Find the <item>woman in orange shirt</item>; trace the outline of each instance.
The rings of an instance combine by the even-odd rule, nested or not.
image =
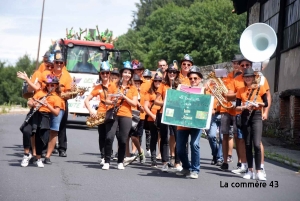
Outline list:
[[[151,167],[157,168],[156,157],[156,148],[158,137],[158,130],[156,126],[154,124],[154,120],[156,119],[156,115],[160,107],[155,105],[154,102],[156,98],[156,92],[159,87],[162,83],[163,77],[162,73],[158,72],[157,72],[154,77],[153,81],[150,88],[147,92],[145,96],[145,98],[144,109],[148,116],[148,119],[144,119],[148,122],[148,128],[149,126],[151,136],[150,141],[151,161]]]
[[[100,75],[99,79],[101,82],[101,84],[97,85],[92,91],[90,95],[85,99],[84,103],[89,112],[91,117],[94,118],[97,116],[97,113],[106,113],[107,109],[107,107],[105,104],[106,99],[108,94],[108,89],[113,82],[110,82],[110,69],[108,61],[106,62],[102,62],[99,75]],[[104,152],[105,140],[106,136],[105,123],[98,125],[98,130],[99,138],[98,140],[101,158],[100,165],[104,165]],[[97,111],[93,110],[89,102],[92,98],[96,97],[99,96],[100,100],[99,105]]]
[[[266,91],[264,87],[259,85],[253,85],[255,80],[255,76],[254,72],[252,68],[249,68],[244,71],[243,78],[245,83],[245,87],[241,88],[237,91],[236,100],[236,110],[242,111],[241,117],[241,122],[243,137],[245,141],[246,149],[246,154],[248,166],[248,172],[242,177],[246,179],[250,179],[267,180],[260,170],[261,168],[261,152],[260,145],[262,134],[262,112],[261,114],[262,107],[267,107],[268,103]],[[252,143],[254,144],[255,158],[256,174],[254,174],[253,167],[253,162]]]
[[[162,169],[163,173],[168,171],[169,151],[169,140],[168,136],[169,130],[169,128],[171,133],[172,131],[176,137],[177,130],[176,126],[169,125],[161,123],[162,109],[161,109],[159,114],[157,114],[157,121],[159,125],[160,129],[161,141],[160,149],[162,158],[163,165]],[[161,84],[157,91],[157,95],[154,103],[159,106],[163,106],[165,99],[166,93],[168,89],[176,89],[179,84],[180,84],[179,79],[179,72],[177,68],[172,64],[168,67],[167,72],[167,76],[165,77],[164,84]],[[178,171],[182,171],[182,167],[180,165],[180,160],[175,149],[175,167]]]
[[[115,134],[119,125],[119,135],[117,136],[118,142],[118,169],[121,170],[125,169],[123,163],[125,155],[126,147],[126,141],[130,132],[132,124],[132,112],[131,107],[137,107],[138,97],[138,92],[135,86],[132,84],[133,70],[129,61],[125,61],[123,67],[120,71],[121,76],[121,80],[116,84],[118,85],[112,84],[108,89],[108,96],[106,100],[106,105],[115,105],[119,108],[116,117],[114,121],[105,123],[106,128],[105,151],[105,162],[102,168],[104,170],[108,170],[110,165],[111,154],[112,146],[114,139]]]
[[[48,80],[46,82],[46,86],[44,90],[40,90],[34,95],[32,99],[28,101],[28,105],[32,107],[40,107],[37,112],[38,117],[37,130],[35,135],[36,155],[37,162],[36,163],[37,166],[42,168],[44,165],[41,159],[41,156],[44,145],[48,142],[49,132],[51,128],[51,131],[53,126],[52,121],[50,118],[51,114],[57,117],[60,113],[61,108],[61,99],[58,95],[60,92],[59,84],[59,80],[54,76],[52,77],[48,77]]]

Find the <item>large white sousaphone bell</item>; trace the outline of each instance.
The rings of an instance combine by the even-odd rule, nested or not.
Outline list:
[[[269,59],[272,56],[276,49],[277,45],[277,37],[275,32],[272,27],[264,23],[255,23],[246,28],[242,34],[240,38],[240,49],[245,58],[253,62],[262,62]]]

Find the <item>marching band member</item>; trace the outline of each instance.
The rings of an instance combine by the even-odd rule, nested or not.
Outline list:
[[[154,103],[159,106],[163,106],[163,104],[165,100],[165,96],[168,89],[176,89],[179,84],[180,84],[179,79],[179,72],[177,68],[172,64],[168,67],[167,71],[167,75],[165,78],[165,83],[160,85],[160,86],[157,91],[156,101],[155,99]],[[175,135],[177,131],[176,126],[169,125],[161,123],[162,112],[162,108],[159,114],[157,114],[156,118],[159,123],[161,139],[160,151],[161,151],[163,165],[162,169],[163,173],[168,171],[169,151],[169,145],[168,138],[169,128],[170,130],[170,134],[172,131]],[[181,171],[182,167],[180,165],[180,160],[178,156],[175,151],[175,166],[176,170]]]
[[[160,59],[158,62],[158,64],[157,69],[161,69],[162,75],[163,73],[163,77],[164,79],[167,73],[166,70],[168,69],[168,65],[166,61],[164,59]]]
[[[108,61],[104,62],[102,62],[100,69],[99,75],[99,79],[101,84],[97,85],[87,97],[84,102],[85,105],[88,110],[90,115],[92,118],[96,118],[98,113],[106,113],[107,107],[105,104],[106,99],[108,95],[108,88],[114,83],[110,81],[110,69]],[[104,159],[105,153],[104,155],[105,141],[106,135],[105,124],[103,123],[99,125],[98,124],[98,129],[99,139],[98,139],[100,154],[101,158],[100,165],[104,165]],[[96,97],[99,95],[100,99],[99,105],[97,111],[91,108],[89,102],[92,98]]]
[[[145,96],[145,100],[144,107],[146,114],[147,112],[148,118],[144,120],[147,121],[151,136],[150,139],[151,162],[151,167],[156,168],[157,168],[156,157],[156,147],[158,140],[158,131],[157,127],[154,123],[155,119],[156,119],[156,115],[158,111],[161,107],[158,106],[154,104],[154,102],[156,98],[156,92],[160,85],[161,85],[163,78],[163,74],[158,71],[155,75],[152,83],[150,87]]]
[[[236,122],[236,112],[234,107],[230,108],[226,108],[221,106],[220,110],[221,116],[221,125],[220,132],[223,136],[222,145],[224,161],[223,162],[219,169],[224,171],[228,170],[228,163],[232,161],[233,139],[234,136],[236,140],[238,158],[241,157],[239,146],[240,142],[239,139],[242,139],[242,135],[241,131],[237,129]],[[236,76],[240,74],[241,74],[239,67],[238,59],[240,58],[240,55],[235,55],[232,61],[233,71],[229,73],[228,73],[227,77],[222,78],[222,81],[227,89],[231,84]],[[223,94],[228,103],[226,106],[229,107],[229,106],[233,106],[232,104],[226,96],[226,94]],[[232,130],[233,136],[230,135],[231,126],[232,126]],[[242,164],[238,163],[238,167],[242,166],[240,165]],[[237,160],[240,161],[240,159]]]
[[[106,100],[106,104],[111,105],[117,104],[115,105],[119,108],[117,114],[113,122],[108,122],[105,124],[106,128],[105,151],[104,149],[105,155],[105,162],[102,168],[104,170],[108,170],[110,163],[112,146],[115,134],[118,126],[119,126],[118,145],[119,146],[118,151],[118,169],[121,170],[125,169],[123,163],[125,155],[126,147],[126,141],[130,132],[132,124],[132,114],[131,107],[136,107],[137,105],[138,92],[135,86],[133,85],[131,80],[133,76],[133,70],[131,66],[129,61],[125,62],[123,67],[120,71],[121,79],[118,86],[112,84],[108,89],[108,94],[120,94],[122,98],[116,98],[110,95],[108,97]]]
[[[236,99],[236,109],[242,112],[242,118],[241,123],[242,127],[243,135],[246,145],[246,152],[248,167],[248,171],[243,178],[247,179],[251,179],[266,180],[264,174],[260,171],[261,167],[261,151],[260,146],[262,134],[262,116],[261,109],[268,106],[268,102],[266,93],[266,89],[258,84],[254,85],[255,77],[254,72],[252,68],[249,68],[244,71],[243,78],[245,83],[245,87],[240,88],[237,92]],[[252,144],[253,143],[255,152],[254,156],[255,160],[256,174],[254,174],[253,167],[253,161]]]
[[[144,89],[144,90],[145,95],[151,86],[152,82],[152,74],[150,70],[146,69],[145,69],[143,73],[144,82],[142,83],[141,88]],[[151,134],[149,128],[145,128],[144,126],[146,141],[146,156],[150,157],[151,155],[150,146],[151,138]],[[145,121],[147,121],[146,118]],[[146,114],[145,112],[144,114]]]
[[[179,172],[175,173],[180,176],[185,176],[189,178],[196,179],[198,178],[198,176],[200,169],[200,147],[199,143],[201,135],[201,129],[178,127],[177,126],[177,131],[176,146],[178,155],[182,163],[182,167],[183,169]],[[200,68],[196,67],[197,66],[192,66],[190,69],[189,73],[187,75],[190,81],[190,86],[193,87],[199,86],[200,83],[203,77],[200,71]],[[188,155],[186,149],[186,144],[188,143],[189,135],[191,136],[190,144],[191,154],[191,164],[188,159]]]
[[[210,127],[211,128],[207,131],[208,139],[212,153],[213,159],[212,157],[211,165],[214,165],[221,166],[223,162],[223,153],[222,146],[223,136],[221,132],[220,133],[221,123],[221,117],[220,110],[221,106],[217,99],[215,97],[214,99],[214,104],[212,113],[212,117]],[[211,91],[207,85],[206,88],[206,92],[204,93],[209,94],[213,96],[213,95]],[[217,140],[217,131],[219,127],[219,140]]]
[[[243,78],[243,74],[242,74],[236,77],[229,87],[229,91],[227,97],[235,99],[236,98],[236,94],[239,89],[245,87],[245,84]],[[233,171],[233,173],[239,174],[240,171],[242,172],[246,172],[247,168],[246,154],[245,152],[241,152],[240,155],[242,161],[241,162],[241,168],[239,168],[236,170]],[[242,57],[239,61],[240,68],[243,72],[244,73],[245,70],[249,68],[252,68],[252,62],[248,60],[244,57]],[[269,86],[267,79],[264,76],[264,82],[259,84],[263,86],[267,93],[267,97],[269,98],[269,95],[268,95],[270,87]],[[239,140],[240,142],[239,146],[241,147],[240,150],[246,150],[245,145],[244,138]],[[261,151],[262,155],[261,157],[263,163],[263,158],[264,156],[262,142],[261,144]],[[262,172],[266,178],[266,175],[264,167],[262,167]],[[236,111],[236,114],[238,115],[242,112],[240,111]],[[270,101],[271,100],[268,100],[268,104]],[[237,170],[240,169],[242,169],[241,170]]]
[[[67,144],[66,127],[68,115],[68,106],[67,99],[69,98],[63,98],[65,99],[61,99],[61,108],[65,108],[63,115],[59,124],[59,129],[58,134],[55,132],[51,132],[50,134],[49,145],[51,144],[47,151],[46,158],[49,158],[51,155],[56,143],[56,136],[58,135],[59,148],[59,156],[62,157],[67,157],[66,151],[67,149]],[[60,87],[62,93],[65,93],[71,90],[71,85],[73,81],[70,75],[67,70],[63,70],[65,69],[65,60],[63,57],[62,52],[58,50],[58,51],[55,52],[54,59],[54,68],[52,72],[44,71],[40,77],[39,80],[42,84],[47,76],[47,75],[51,74],[56,76],[59,80]]]
[[[141,141],[140,139],[143,134],[145,115],[144,106],[143,108],[145,95],[141,90],[141,85],[143,82],[141,78],[136,74],[133,75],[133,80],[134,84],[138,91],[138,97],[137,108],[133,108],[134,110],[138,109],[140,112],[140,120],[137,126],[136,130],[131,130],[129,133],[129,137],[127,143],[127,152],[129,152],[129,138],[131,138],[133,144],[132,153],[134,154],[137,149],[138,153],[138,156],[133,155],[133,157],[126,157],[124,160],[124,166],[125,166],[131,163],[139,156],[140,160],[141,163],[145,163],[146,159],[144,152],[144,151],[141,147]]]
[[[43,168],[44,165],[41,159],[41,156],[43,148],[47,143],[47,141],[49,134],[49,130],[53,126],[52,123],[53,118],[50,118],[51,114],[57,117],[60,113],[61,99],[58,95],[60,92],[59,84],[59,80],[55,76],[49,75],[45,82],[46,86],[43,90],[39,90],[33,97],[33,99],[28,101],[28,105],[31,107],[36,106],[42,104],[37,113],[38,115],[38,121],[37,126],[38,124],[37,130],[35,135],[36,155],[36,159],[37,159],[36,163],[37,167]]]
[[[35,140],[36,124],[34,120],[36,115],[36,113],[34,116],[30,118],[29,123],[20,131],[23,133],[23,137],[24,155],[21,164],[22,167],[27,167],[31,158],[34,157],[33,160],[35,163],[36,159],[35,160],[36,155]],[[25,72],[22,72],[18,71],[17,73],[17,77],[22,79],[26,81],[28,84],[28,92],[32,92],[36,93],[41,88],[41,84],[38,82],[38,78],[39,78],[41,74],[39,70],[36,70],[32,76],[30,80]],[[53,67],[53,60],[52,62],[50,58],[44,59],[46,61],[45,64],[45,70],[49,70],[50,71]],[[27,116],[32,112],[34,108],[31,108]],[[30,153],[30,145],[32,149],[32,153]],[[27,99],[30,100],[31,98]]]

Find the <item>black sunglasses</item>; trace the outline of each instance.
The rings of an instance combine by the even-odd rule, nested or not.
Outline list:
[[[252,66],[249,64],[244,64],[239,66],[244,67],[246,66],[247,67]]]
[[[56,61],[55,60],[55,64],[59,64],[61,65],[65,62]]]
[[[186,66],[184,65],[188,66],[191,66],[191,64],[187,63],[182,63],[182,65]]]
[[[162,82],[162,80],[154,80],[154,82]]]
[[[55,84],[46,84],[47,87],[51,86],[49,87],[55,87]]]
[[[101,75],[105,75],[106,73],[106,75],[110,73],[108,72],[101,72]]]
[[[199,78],[195,77],[190,77],[189,80],[197,80]]]

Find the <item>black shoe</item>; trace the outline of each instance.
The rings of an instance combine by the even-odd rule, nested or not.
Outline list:
[[[223,163],[220,167],[219,170],[224,171],[228,171],[228,164],[227,163]]]
[[[152,161],[151,166],[153,168],[157,168],[157,162],[156,161]]]
[[[241,168],[241,163],[238,162],[237,165],[238,168]]]
[[[59,153],[57,149],[54,149],[52,152],[52,154],[58,154]]]
[[[37,156],[33,156],[29,161],[29,164],[35,164],[37,160],[36,157]]]
[[[50,158],[45,157],[44,161],[42,162],[45,164],[52,164],[52,161],[51,163]]]
[[[218,160],[216,164],[216,166],[221,166],[223,163],[223,161]]]
[[[65,151],[60,151],[59,154],[60,157],[67,157],[67,155]]]
[[[113,158],[113,160],[118,160],[118,153],[116,153]]]
[[[211,165],[213,165],[217,164],[217,161],[216,156],[213,156],[213,159],[211,161]]]

